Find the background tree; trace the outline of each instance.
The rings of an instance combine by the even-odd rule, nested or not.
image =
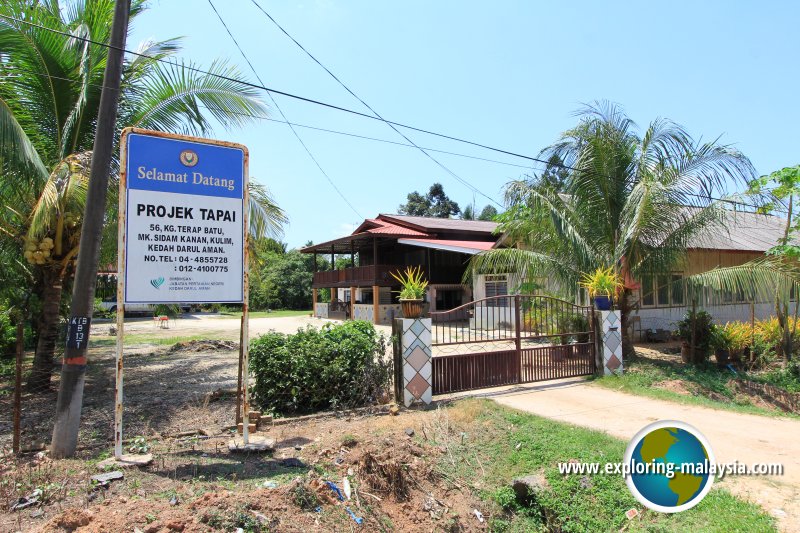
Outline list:
[[[608,103],[597,103],[580,110],[579,124],[541,153],[546,158],[557,156],[568,167],[561,193],[541,177],[509,183],[506,190],[507,213],[501,216],[501,228],[518,247],[486,252],[473,257],[472,265],[477,273],[512,272],[553,280],[561,290],[575,293],[580,275],[598,268],[612,266],[626,281],[625,289],[616,304],[622,315],[623,348],[626,355],[633,355],[633,347],[628,334],[628,318],[639,302],[633,298],[636,280],[644,276],[669,272],[685,258],[687,247],[696,237],[712,231],[725,231],[724,223],[732,215],[725,208],[725,191],[729,184],[748,183],[756,176],[750,160],[728,146],[695,142],[683,128],[667,120],[656,119],[640,137],[633,123],[618,106]]]
[[[427,195],[423,196],[419,192],[415,191],[407,195],[407,203],[399,205],[398,212],[405,215],[444,218],[450,218],[451,216],[458,215],[461,211],[457,203],[451,200],[445,193],[443,187],[440,183],[434,183],[430,188]]]
[[[498,214],[497,209],[491,205],[486,205],[482,210],[479,216],[478,215],[478,220],[485,221],[492,221]]]
[[[475,216],[473,206],[472,204],[469,204],[463,209],[461,217],[464,220],[475,220]]]
[[[59,307],[64,286],[72,275],[79,237],[92,146],[107,49],[80,38],[102,43],[109,42],[114,0],[73,0],[61,3],[8,0],[0,4],[0,14],[66,33],[62,34],[0,18],[0,168],[0,238],[14,242],[34,273],[34,291],[42,302],[37,324],[39,337],[29,387],[39,388],[49,383],[59,325]],[[206,136],[211,130],[211,117],[225,127],[238,126],[267,110],[253,88],[234,80],[241,78],[237,68],[216,60],[205,75],[178,65],[166,65],[157,60],[172,56],[180,49],[177,38],[159,42],[143,42],[137,50],[148,57],[130,56],[124,65],[117,130],[130,126]],[[250,207],[253,231],[264,232],[279,226],[285,218],[264,189],[255,184]],[[130,19],[137,17],[145,9],[143,0],[131,1]],[[113,230],[116,203],[111,199],[107,228]]]
[[[289,309],[304,310],[311,309],[312,301],[311,289],[313,276],[313,256],[309,254],[303,254],[294,249],[286,252],[274,250],[264,251],[259,258],[261,265],[256,271],[251,273],[251,284],[250,302],[253,310],[280,309]],[[321,266],[318,258],[318,267],[327,267],[327,262],[323,261]]]

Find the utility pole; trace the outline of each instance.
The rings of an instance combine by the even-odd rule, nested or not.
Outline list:
[[[72,297],[67,344],[64,355],[50,454],[55,458],[72,457],[76,450],[87,361],[87,349],[94,298],[100,248],[106,208],[107,192],[112,154],[116,132],[115,128],[130,7],[130,0],[116,0],[115,9],[97,121],[90,171],[90,177]]]

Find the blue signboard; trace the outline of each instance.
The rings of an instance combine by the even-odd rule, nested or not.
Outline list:
[[[123,134],[123,168],[121,212],[124,216],[124,237],[120,245],[121,267],[124,271],[124,303],[241,303],[244,298],[243,281],[244,277],[245,209],[247,182],[247,149],[240,145],[128,128]]]

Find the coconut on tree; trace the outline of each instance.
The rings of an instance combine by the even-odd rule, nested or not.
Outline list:
[[[637,287],[636,280],[648,275],[671,272],[685,258],[688,245],[697,237],[711,231],[725,231],[724,223],[731,215],[726,191],[729,187],[748,183],[757,176],[749,160],[730,146],[696,141],[681,127],[667,120],[657,119],[640,135],[636,126],[617,105],[602,102],[584,107],[578,114],[579,124],[562,134],[556,143],[541,152],[545,160],[563,162],[563,172],[557,186],[550,180],[535,176],[510,183],[506,190],[507,211],[499,217],[500,227],[513,247],[488,251],[474,257],[471,265],[476,273],[511,272],[524,273],[526,279],[544,278],[556,283],[560,290],[574,293],[583,276],[611,267],[624,284],[614,300],[621,313],[624,353],[632,356],[633,350],[627,327],[630,315],[639,303],[633,298]]]
[[[62,292],[73,274],[86,195],[92,146],[108,48],[99,43],[108,43],[114,8],[114,0],[72,0],[65,2],[31,2],[27,0],[7,0],[0,4],[0,239],[16,242],[21,257],[30,265],[35,280],[32,289],[39,298],[41,310],[35,324],[38,334],[34,366],[28,385],[35,391],[49,384],[59,329]],[[239,69],[222,61],[214,61],[205,73],[174,59],[169,64],[160,60],[174,57],[179,50],[179,39],[141,42],[135,55],[126,55],[123,71],[117,130],[130,126],[195,135],[209,135],[213,121],[227,128],[237,127],[267,112],[255,89],[243,82]],[[264,187],[254,183],[251,195],[251,231],[259,235],[277,234],[286,218]],[[106,248],[114,250],[115,201],[109,201]],[[130,10],[131,24],[146,9],[144,0],[132,0]],[[113,177],[120,162],[114,161]]]

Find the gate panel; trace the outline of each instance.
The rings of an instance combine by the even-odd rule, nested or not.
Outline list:
[[[516,295],[485,298],[448,311],[432,312],[433,376],[433,393],[438,394],[593,374],[595,367],[595,351],[592,308],[546,296],[530,296]]]
[[[433,381],[433,395],[514,384],[518,383],[518,355],[516,350],[508,351],[489,352],[433,357],[432,361]]]

